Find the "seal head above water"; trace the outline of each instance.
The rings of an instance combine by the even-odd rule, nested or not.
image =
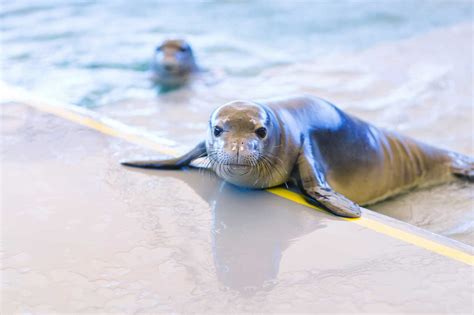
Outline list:
[[[195,159],[207,156],[207,165],[220,177],[236,185],[259,189],[277,186],[291,180],[297,183],[308,202],[323,207],[337,215],[347,217],[359,217],[361,213],[359,206],[374,203],[416,187],[425,186],[445,182],[457,175],[472,180],[474,176],[474,160],[469,157],[430,146],[393,132],[377,128],[344,112],[325,100],[308,96],[298,96],[285,98],[256,101],[235,101],[219,107],[212,113],[209,123],[207,138],[185,155],[170,160],[126,162],[121,164],[135,167],[165,169],[175,169],[189,165]]]
[[[190,78],[192,74],[198,71],[198,66],[197,66],[193,51],[189,43],[181,39],[167,39],[155,49],[152,64],[152,79],[155,83],[165,87],[178,87],[186,83]]]

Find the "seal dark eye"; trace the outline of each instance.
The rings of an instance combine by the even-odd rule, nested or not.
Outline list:
[[[178,51],[185,52],[189,49],[186,49],[189,47],[185,46],[181,46],[178,48],[180,50]]]
[[[221,127],[217,126],[216,127],[215,125],[214,130],[213,132],[215,137],[219,137],[222,134],[223,130]]]
[[[261,139],[265,138],[265,137],[267,133],[267,129],[265,127],[261,127],[257,129],[256,129],[255,133],[256,133],[258,137],[263,138]]]

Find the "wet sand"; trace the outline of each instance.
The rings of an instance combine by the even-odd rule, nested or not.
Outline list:
[[[474,156],[473,77],[473,24],[459,24],[401,41],[385,43],[357,53],[343,54],[331,54],[303,64],[282,67],[261,73],[253,78],[237,79],[224,79],[210,86],[200,81],[187,88],[152,99],[127,99],[99,108],[102,113],[174,141],[175,143],[190,147],[204,137],[209,114],[217,106],[235,99],[250,99],[302,93],[309,93],[329,100],[345,110],[378,126],[393,129],[436,146]],[[375,210],[415,225],[469,244],[474,245],[474,188],[461,180],[450,184],[410,193],[371,207]]]
[[[151,151],[20,104],[2,104],[1,118],[2,151],[2,313],[159,313],[300,312],[328,312],[467,313],[472,310],[472,267],[466,264],[338,218],[280,198],[262,191],[242,190],[224,183],[210,174],[188,171],[152,172],[123,168],[117,162],[130,155],[151,155]],[[364,216],[471,254],[472,248],[385,218],[369,211]]]

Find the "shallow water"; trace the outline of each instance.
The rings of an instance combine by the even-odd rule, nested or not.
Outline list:
[[[326,98],[346,110],[380,126],[392,128],[435,145],[473,155],[472,76],[472,28],[473,6],[471,1],[373,1],[303,2],[294,3],[279,1],[270,6],[263,2],[217,2],[180,5],[169,3],[110,1],[102,2],[17,1],[1,4],[2,80],[24,87],[44,96],[93,108],[125,122],[148,130],[186,146],[190,146],[203,137],[209,113],[218,105],[234,99],[247,99],[297,93],[310,93]],[[473,187],[461,182],[409,194],[372,207],[376,210],[470,244],[474,244],[474,211],[472,207],[474,196]],[[155,45],[171,34],[183,35],[192,43],[201,66],[210,70],[188,87],[159,96],[147,80],[149,59]]]
[[[292,64],[341,51],[355,50],[379,43],[407,37],[438,27],[472,19],[472,3],[468,1],[342,1],[272,1],[270,6],[266,1],[248,2],[218,1],[180,4],[172,2],[140,1],[31,1],[20,0],[16,1],[3,1],[0,9],[3,80],[29,88],[48,96],[86,106],[93,107],[130,96],[154,97],[146,79],[149,62],[154,47],[164,38],[173,34],[186,37],[192,44],[202,65],[223,71],[226,77],[249,78],[283,64]]]

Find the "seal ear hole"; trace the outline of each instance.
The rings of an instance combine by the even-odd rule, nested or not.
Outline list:
[[[223,130],[221,127],[217,126],[215,126],[213,130],[214,135],[215,137],[219,137],[222,134]]]
[[[262,139],[266,137],[267,133],[267,129],[265,127],[261,127],[257,129],[256,128],[255,133],[256,133],[258,137]]]

